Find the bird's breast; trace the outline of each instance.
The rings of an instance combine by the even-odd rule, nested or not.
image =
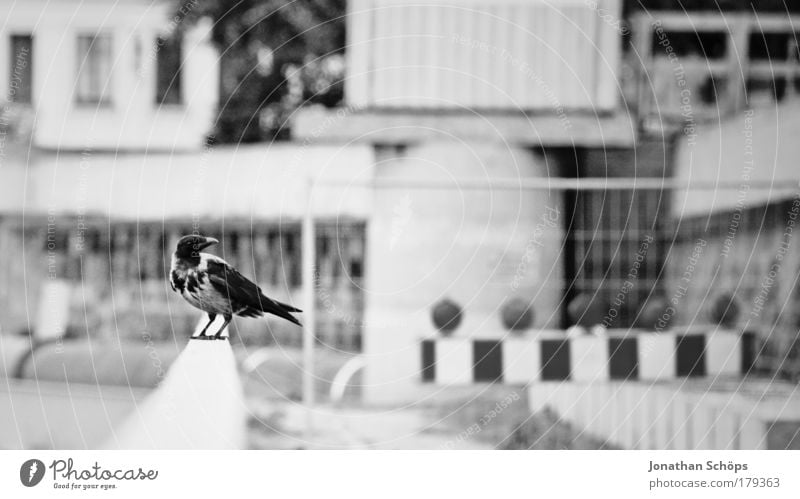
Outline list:
[[[170,282],[174,290],[182,294],[187,292],[195,294],[200,290],[202,284],[208,284],[208,278],[207,273],[195,267],[182,265],[177,262],[173,262],[170,272]]]
[[[181,287],[175,286],[183,298],[190,304],[195,307],[210,313],[227,314],[232,313],[232,307],[229,299],[213,287],[206,272],[199,271],[195,269],[190,269],[183,275],[178,274],[177,279],[181,283]]]
[[[170,273],[170,283],[173,289],[177,292],[181,293],[185,290],[186,284],[186,279],[185,272],[181,272],[173,268]]]

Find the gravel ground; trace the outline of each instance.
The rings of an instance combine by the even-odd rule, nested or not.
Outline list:
[[[248,397],[251,409],[250,438],[251,447],[258,449],[561,449],[601,449],[610,448],[607,444],[579,433],[549,412],[531,414],[528,409],[526,391],[521,388],[486,385],[443,389],[431,400],[399,409],[365,407],[353,400],[335,406],[322,402],[315,410],[315,431],[310,436],[305,433],[305,412],[302,406],[294,400],[276,398]]]
[[[601,449],[612,448],[606,443],[583,434],[558,418],[554,413],[547,411],[532,414],[528,408],[527,391],[521,387],[486,385],[469,390],[453,392],[439,407],[443,425],[448,428],[457,430],[452,438],[456,441],[468,440],[477,440],[496,449],[537,449],[546,450],[569,449]]]

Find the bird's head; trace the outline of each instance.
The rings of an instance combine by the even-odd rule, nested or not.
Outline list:
[[[188,235],[180,238],[177,244],[176,251],[175,253],[177,257],[185,259],[198,259],[201,251],[207,247],[220,243],[217,239],[200,235]]]

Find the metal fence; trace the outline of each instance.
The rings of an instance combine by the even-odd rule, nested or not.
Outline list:
[[[4,326],[15,333],[32,328],[27,311],[48,305],[40,302],[42,285],[53,280],[65,282],[70,289],[70,314],[66,335],[88,334],[95,337],[112,334],[137,338],[143,330],[156,339],[166,339],[174,335],[189,335],[196,321],[196,312],[180,303],[168,287],[166,278],[175,244],[180,236],[198,230],[218,237],[220,244],[214,251],[259,283],[267,294],[285,300],[300,300],[301,280],[301,233],[299,221],[277,222],[268,220],[207,222],[200,225],[189,222],[117,222],[59,217],[57,223],[44,218],[28,217],[24,220],[7,216],[0,224],[0,239],[7,254],[20,255],[18,259],[8,260],[0,266],[0,300],[5,311]],[[365,246],[365,222],[350,219],[333,221],[321,220],[317,223],[315,277],[319,300],[346,312],[338,315],[324,314],[318,317],[318,337],[320,341],[347,350],[359,350],[361,342],[362,292]],[[262,321],[242,321],[236,328],[244,342],[261,344],[278,342],[298,347],[302,340],[296,331],[274,324],[266,335]]]
[[[579,295],[591,297],[578,310],[584,314],[594,313],[606,327],[636,327],[659,330],[675,326],[719,324],[727,328],[756,333],[756,371],[787,379],[800,380],[800,253],[793,239],[800,220],[800,198],[795,181],[766,186],[752,185],[749,189],[769,191],[762,201],[744,203],[740,198],[728,207],[707,212],[681,213],[680,201],[686,196],[726,197],[735,199],[740,185],[679,186],[672,183],[627,189],[574,190],[566,195],[568,209],[572,205],[572,219],[566,233],[565,301],[569,303]],[[568,325],[576,320],[570,313],[568,306],[564,315]]]

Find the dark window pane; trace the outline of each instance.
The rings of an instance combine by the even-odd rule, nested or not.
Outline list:
[[[660,38],[658,34],[654,34],[652,44],[652,54],[666,56],[666,52],[663,45],[667,43],[672,46],[676,55],[680,57],[687,56],[696,56],[711,59],[719,59],[724,57],[726,53],[727,35],[725,32],[706,32],[684,31],[677,31],[673,32],[664,32],[665,37]]]
[[[10,77],[8,97],[10,101],[20,103],[31,103],[32,97],[32,39],[31,35],[12,35],[10,41],[11,48],[10,69],[9,73]]]
[[[156,89],[156,103],[160,105],[165,104],[180,104],[182,100],[181,71],[182,49],[180,36],[175,36],[170,38],[158,38]]]
[[[750,34],[749,45],[749,58],[755,60],[771,60],[780,61],[787,60],[790,35],[787,33],[768,33],[754,32]]]
[[[566,197],[565,211],[575,213],[567,234],[567,255],[565,287],[566,303],[570,303],[582,293],[587,304],[596,303],[600,318],[607,327],[631,327],[644,302],[637,298],[656,293],[663,287],[658,275],[663,257],[659,252],[658,245],[654,243],[663,231],[664,216],[659,216],[665,202],[657,191],[635,191],[610,189],[602,191],[578,191],[572,199]],[[573,324],[573,320],[565,314],[567,326]]]
[[[112,54],[111,53],[111,36],[106,34],[98,34],[96,35],[79,35],[77,41],[78,51],[77,55],[78,75],[76,86],[76,99],[78,103],[89,104],[110,104]]]

